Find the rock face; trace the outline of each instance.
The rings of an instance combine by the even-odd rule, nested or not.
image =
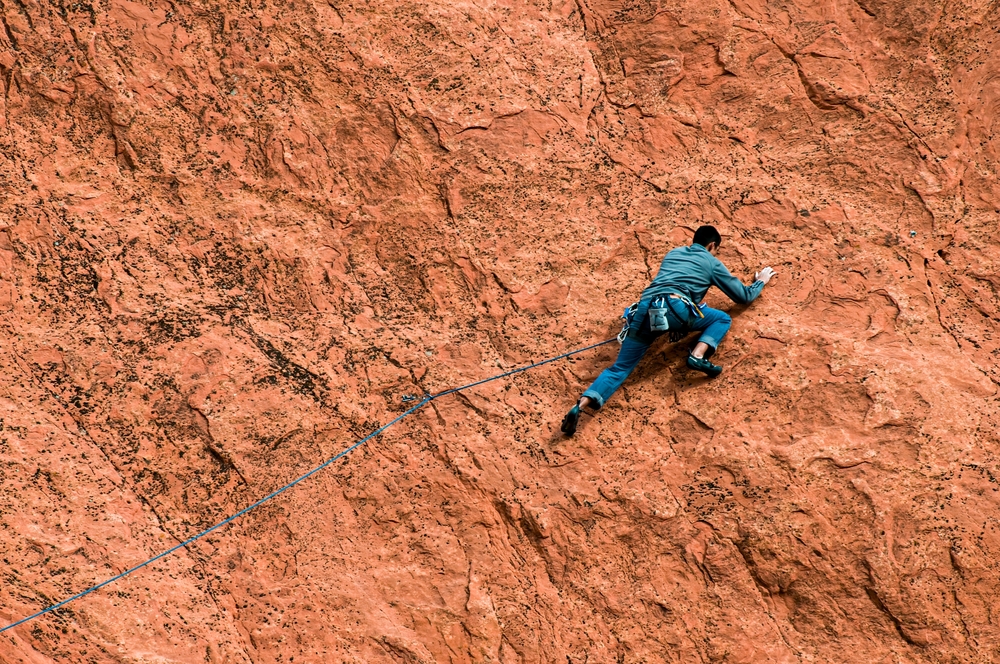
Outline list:
[[[0,0],[0,577],[0,622],[6,625],[161,552],[315,466],[406,409],[403,397],[443,389],[610,337],[665,253],[705,222],[724,232],[721,258],[743,279],[769,263],[780,275],[751,307],[732,309],[735,326],[716,357],[726,372],[711,382],[683,365],[686,344],[656,346],[622,391],[570,441],[557,435],[562,412],[614,356],[614,346],[437,401],[328,469],[202,541],[44,617],[0,635],[0,661],[12,662],[988,662],[1000,657],[998,396],[1000,327],[1000,5],[986,0],[576,1],[152,0]],[[716,291],[708,303],[730,308]]]

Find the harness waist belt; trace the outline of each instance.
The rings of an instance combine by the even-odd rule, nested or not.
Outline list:
[[[704,314],[698,306],[696,305],[687,297],[677,293],[667,293],[667,298],[679,300],[686,304],[699,318],[704,318]]]

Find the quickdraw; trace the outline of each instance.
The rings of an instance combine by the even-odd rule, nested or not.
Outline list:
[[[639,303],[635,302],[624,310],[622,315],[623,323],[622,329],[617,336],[617,340],[621,345],[627,336],[633,319],[638,307]]]

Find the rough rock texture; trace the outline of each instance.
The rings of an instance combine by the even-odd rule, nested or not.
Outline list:
[[[0,0],[0,622],[7,624],[160,552],[321,462],[405,408],[403,396],[442,389],[608,337],[667,251],[702,223],[716,223],[726,236],[721,256],[743,278],[769,263],[781,273],[758,302],[742,310],[717,357],[727,371],[711,382],[683,367],[684,346],[658,345],[623,390],[570,441],[556,435],[561,413],[614,355],[613,347],[443,399],[299,487],[194,546],[0,638],[2,662],[989,662],[1000,658],[998,491],[1000,304],[1000,5],[986,0],[558,0],[546,1],[253,0]]]

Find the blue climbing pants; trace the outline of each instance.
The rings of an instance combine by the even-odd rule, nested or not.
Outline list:
[[[604,370],[582,395],[596,402],[598,409],[618,390],[646,353],[654,339],[661,335],[653,333],[640,336],[645,340],[635,339],[628,335],[624,340],[616,360],[612,366]],[[702,310],[704,318],[695,318],[686,325],[687,331],[702,331],[698,341],[706,343],[711,349],[710,353],[716,349],[730,328],[732,319],[726,312],[705,307]],[[673,300],[669,304],[676,313],[680,314],[685,306]],[[648,331],[648,321],[642,320],[642,328]],[[671,327],[675,325],[673,316],[671,318]]]

